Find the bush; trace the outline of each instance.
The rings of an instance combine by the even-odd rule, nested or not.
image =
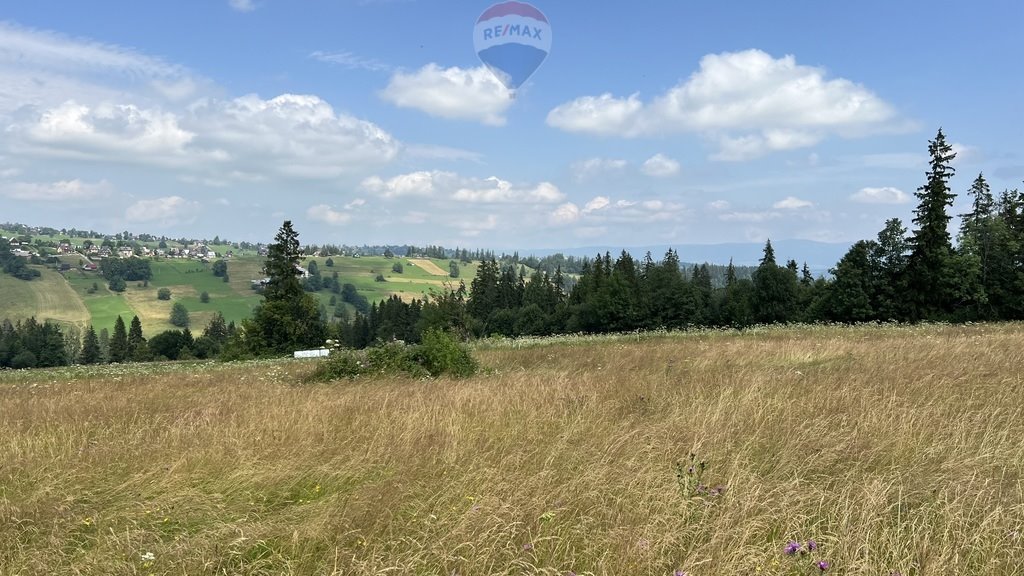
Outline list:
[[[418,378],[439,376],[447,374],[457,377],[469,377],[477,372],[478,364],[467,348],[459,343],[453,336],[438,330],[431,330],[424,334],[422,345],[407,345],[401,342],[393,342],[376,346],[365,351],[343,350],[334,351],[326,361],[320,363],[306,381],[325,382],[341,379],[352,379],[366,375],[398,375],[403,374]]]
[[[15,355],[11,362],[11,367],[15,369],[22,369],[33,368],[37,366],[37,357],[30,351],[26,350]]]
[[[157,292],[157,296],[158,300],[170,300],[172,294],[170,288],[160,288]]]
[[[127,286],[125,280],[119,277],[116,277],[109,281],[109,289],[115,292],[120,293],[125,291]]]
[[[210,295],[207,291],[203,291],[200,296],[200,302],[204,304],[209,303],[210,299]]]
[[[467,377],[475,374],[478,369],[478,363],[472,356],[467,347],[459,343],[451,334],[432,328],[424,333],[416,353],[420,364],[433,376],[448,374],[458,377]]]

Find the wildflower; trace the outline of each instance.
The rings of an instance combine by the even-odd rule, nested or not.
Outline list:
[[[816,563],[817,568],[822,572],[823,572],[827,571],[830,567],[830,563],[827,561],[823,560]]]
[[[522,547],[523,551],[532,551],[534,547],[532,543],[524,543]]]
[[[784,549],[784,554],[791,556],[795,555],[797,552],[801,551],[802,546],[798,542],[790,540],[787,544]]]
[[[818,549],[818,545],[816,541],[812,539],[807,542],[807,550],[811,552],[815,551]]]
[[[673,574],[673,576],[688,576],[688,573],[680,569],[676,569]]]
[[[141,558],[143,561],[150,562],[155,560],[155,555],[151,552],[147,552],[143,554],[142,553]]]

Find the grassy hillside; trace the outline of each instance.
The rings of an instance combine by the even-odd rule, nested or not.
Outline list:
[[[565,338],[560,344],[498,341],[476,351],[488,372],[468,380],[381,379],[312,386],[298,384],[315,364],[296,361],[103,367],[0,374],[0,574],[275,574],[643,575],[818,574],[811,561],[829,561],[829,573],[859,575],[1013,575],[1024,561],[1024,375],[1024,325],[958,327],[778,329],[636,338]],[[812,555],[784,555],[789,539],[821,546]],[[691,452],[708,465],[699,479],[687,470]]]
[[[228,261],[229,283],[213,275],[209,265],[195,260],[162,259],[151,261],[153,276],[147,287],[131,281],[123,294],[112,293],[99,273],[82,271],[78,267],[81,257],[74,255],[61,258],[74,268],[62,274],[42,266],[36,266],[44,274],[39,280],[27,282],[0,274],[0,318],[22,319],[34,316],[40,320],[54,320],[84,327],[90,322],[97,330],[112,329],[118,315],[127,321],[138,314],[148,337],[172,328],[168,321],[173,302],[182,302],[189,311],[193,329],[201,330],[218,310],[229,321],[238,322],[250,316],[261,297],[251,289],[251,280],[263,277],[263,258],[256,256],[237,257]],[[334,257],[335,267],[326,267],[326,258],[308,258],[302,263],[305,267],[315,260],[325,280],[336,270],[341,283],[351,283],[372,302],[397,295],[406,300],[423,297],[433,291],[444,290],[446,285],[458,286],[458,281],[448,278],[448,260],[428,261],[435,266],[432,273],[404,258],[387,259],[383,257]],[[468,285],[476,273],[476,263],[460,266],[460,276]],[[158,301],[157,290],[168,287],[172,292],[172,301]],[[332,294],[325,290],[316,295],[326,307]],[[392,266],[397,262],[403,263],[403,274],[392,272]],[[203,291],[210,295],[210,302],[205,304],[199,300]],[[385,275],[385,283],[374,280],[378,273]]]

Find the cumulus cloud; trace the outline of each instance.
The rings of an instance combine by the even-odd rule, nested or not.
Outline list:
[[[680,170],[680,166],[679,162],[660,153],[646,160],[642,167],[643,172],[649,176],[656,177],[668,177],[678,174]]]
[[[708,205],[707,205],[709,209],[717,211],[728,210],[731,205],[728,201],[723,200],[711,201]]]
[[[438,187],[457,180],[457,175],[449,172],[432,171],[420,171],[401,175],[385,180],[378,176],[374,176],[364,179],[361,185],[362,189],[385,198],[396,198],[410,196],[416,196],[427,197],[432,196]]]
[[[336,112],[331,105],[314,95],[284,94],[268,100],[250,95],[227,101],[207,100],[190,108],[189,125],[197,134],[197,143],[202,146],[226,152],[233,162],[256,170],[268,167],[283,175],[302,178],[334,178],[351,171],[389,162],[397,156],[400,146],[392,136],[374,123]]]
[[[548,182],[543,182],[531,187],[516,187],[510,182],[495,177],[491,177],[483,180],[467,182],[465,186],[458,189],[452,197],[456,200],[466,202],[495,203],[513,203],[542,204],[555,203],[563,200],[565,196],[555,185]]]
[[[780,210],[797,210],[812,207],[814,203],[791,196],[784,199],[773,204],[773,209]]]
[[[574,223],[580,219],[581,212],[577,204],[571,203],[565,203],[559,206],[549,214],[549,223],[553,225],[564,225]]]
[[[196,135],[180,126],[177,116],[155,109],[145,109],[130,105],[115,105],[107,104],[91,107],[70,100],[61,105],[44,111],[27,124],[11,126],[8,132],[15,136],[22,136],[25,143],[40,153],[99,160],[114,157],[128,161],[144,159],[155,163],[168,164],[180,163],[187,154],[186,149]]]
[[[901,204],[905,204],[911,201],[910,196],[901,190],[893,187],[865,187],[849,197],[854,202],[869,204],[886,204],[890,205]]]
[[[650,101],[644,102],[637,93],[623,98],[609,94],[582,97],[554,108],[547,117],[548,125],[567,131],[601,135],[635,137],[687,132],[704,134],[721,145],[718,159],[744,159],[772,151],[806,147],[831,134],[847,137],[892,130],[896,114],[891,106],[865,87],[843,78],[827,78],[824,69],[798,64],[791,54],[777,59],[759,49],[708,55],[702,59],[698,70],[685,81]]]
[[[168,226],[194,219],[200,208],[197,202],[187,200],[179,196],[170,196],[153,199],[137,201],[126,209],[125,217],[128,221],[138,223],[149,223],[164,226]]]
[[[340,211],[333,209],[331,206],[324,204],[309,207],[306,213],[308,220],[322,222],[334,226],[346,224],[351,221],[352,217],[351,213],[347,211]]]
[[[0,186],[0,195],[13,199],[22,201],[57,202],[66,202],[84,200],[90,200],[109,195],[113,187],[105,179],[95,183],[89,183],[76,179],[46,183],[17,182]]]
[[[433,116],[449,119],[477,121],[487,125],[500,126],[506,123],[505,113],[513,101],[509,92],[485,66],[467,69],[456,67],[444,68],[432,63],[414,72],[399,71],[393,74],[388,85],[380,94],[383,99],[399,107],[416,109]]]
[[[483,179],[463,177],[451,172],[433,171],[420,171],[396,176],[386,180],[378,176],[371,177],[364,179],[361,185],[362,189],[385,198],[395,198],[409,196],[450,200],[467,203],[496,204],[549,204],[562,201],[565,197],[558,187],[549,182],[520,186],[497,177],[491,177]]]
[[[584,207],[583,212],[587,213],[599,211],[606,208],[610,205],[610,198],[603,196],[599,196],[586,203]]]
[[[198,170],[215,167],[219,174],[240,175],[248,181],[265,177],[265,173],[303,179],[330,179],[349,172],[387,163],[397,156],[401,146],[391,135],[371,122],[335,112],[331,106],[316,96],[286,94],[267,100],[251,95],[226,101],[206,99],[198,102],[181,115],[154,108],[105,104],[92,107],[72,101],[47,109],[9,129],[16,143],[31,153],[62,156],[108,162],[139,163],[181,167]]]

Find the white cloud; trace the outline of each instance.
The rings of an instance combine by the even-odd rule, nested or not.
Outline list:
[[[605,209],[610,205],[609,197],[599,196],[586,203],[583,210],[584,213],[596,212]]]
[[[711,201],[713,202],[708,203],[708,208],[712,210],[719,211],[728,210],[731,205],[728,201],[723,200]]]
[[[327,179],[389,162],[397,156],[400,146],[388,133],[372,123],[335,112],[331,106],[315,96],[286,94],[269,100],[250,95],[228,101],[204,100],[192,106],[185,115],[178,115],[155,108],[105,104],[93,107],[71,101],[44,111],[22,123],[9,128],[13,147],[38,155],[51,155],[106,162],[155,164],[198,171],[215,169],[221,181],[224,174],[241,181],[260,181],[268,174],[301,179]]]
[[[388,85],[380,94],[383,99],[400,107],[417,109],[433,116],[450,119],[470,120],[496,126],[504,125],[506,121],[504,114],[513,102],[509,92],[485,66],[468,69],[453,67],[446,69],[432,63],[414,72],[397,72],[392,75]]]
[[[627,161],[619,159],[591,158],[573,163],[570,168],[576,181],[583,181],[593,177],[597,177],[604,174],[620,172],[627,166]]]
[[[773,208],[777,210],[797,210],[812,207],[814,203],[791,196],[790,196],[773,204]]]
[[[390,71],[393,67],[376,59],[363,57],[349,51],[333,52],[313,51],[309,57],[318,61],[325,63],[339,65],[349,69],[361,69],[375,72]]]
[[[680,166],[679,162],[660,153],[646,160],[642,167],[643,172],[649,176],[656,177],[668,177],[678,174],[680,170]]]
[[[255,4],[253,0],[228,0],[228,3],[231,8],[236,11],[245,13],[250,12],[256,9]]]
[[[346,211],[338,211],[325,204],[309,207],[306,214],[310,220],[321,222],[334,226],[346,224],[351,221],[352,215]]]
[[[357,198],[344,205],[345,210],[353,210],[356,208],[364,206],[367,202],[361,198]]]
[[[390,134],[371,122],[335,112],[332,106],[315,95],[284,94],[269,100],[250,95],[227,101],[206,100],[190,108],[188,124],[197,135],[197,144],[207,148],[225,151],[234,164],[240,165],[254,172],[270,169],[284,176],[309,179],[331,179],[350,172],[390,162],[398,155],[400,145]]]
[[[865,187],[849,197],[854,202],[869,204],[905,204],[910,202],[910,196],[901,190],[893,187]]]
[[[553,225],[560,225],[571,224],[579,220],[581,212],[578,206],[573,203],[566,203],[559,206],[549,214],[549,223]]]
[[[9,133],[22,136],[25,142],[40,153],[99,160],[114,157],[128,161],[144,159],[161,164],[178,164],[186,154],[186,149],[196,135],[181,127],[176,116],[156,109],[144,109],[131,105],[103,105],[91,107],[70,100],[61,105],[43,112],[32,123],[8,128]]]
[[[774,150],[785,150],[809,146],[830,134],[848,137],[892,130],[895,113],[892,107],[866,88],[843,78],[827,79],[824,69],[797,64],[793,55],[775,59],[759,49],[740,52],[707,55],[701,60],[699,69],[685,81],[649,102],[643,102],[637,93],[621,99],[610,94],[582,97],[554,108],[548,115],[548,125],[571,132],[634,137],[686,132],[703,133],[722,144],[718,159],[743,159]]]
[[[464,202],[546,204],[559,202],[566,197],[555,185],[548,182],[542,182],[533,187],[517,188],[510,182],[493,177],[482,180],[475,180],[468,182],[453,194],[453,199]]]
[[[112,189],[111,185],[105,180],[95,183],[87,183],[77,179],[72,180],[65,180],[49,183],[40,183],[18,182],[4,185],[0,185],[0,195],[16,200],[27,201],[62,202],[81,200],[90,200],[109,195]]]
[[[420,171],[407,174],[399,175],[391,178],[386,181],[378,176],[374,176],[364,179],[361,185],[362,189],[385,198],[397,198],[411,196],[429,197],[433,195],[438,186],[456,180],[458,176],[449,172],[429,171]]]
[[[168,226],[193,219],[201,207],[197,202],[187,200],[179,196],[170,196],[147,200],[140,200],[128,207],[125,213],[125,217],[128,221],[138,223],[151,223],[163,226]]]

